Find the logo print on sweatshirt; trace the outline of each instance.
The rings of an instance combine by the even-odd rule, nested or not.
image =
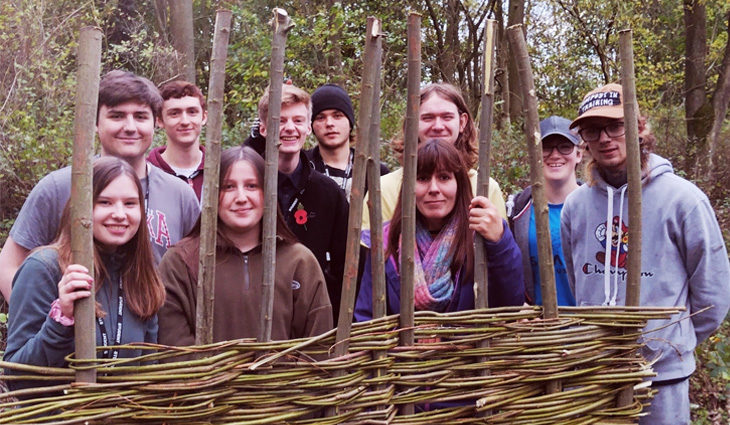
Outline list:
[[[300,289],[301,285],[299,281],[293,280],[291,283],[292,290],[296,290]]]
[[[168,248],[170,245],[170,236],[168,226],[166,222],[166,216],[162,211],[156,210],[151,210],[147,209],[146,214],[147,223],[150,241],[157,245]],[[157,217],[157,226],[155,229],[154,218]]]
[[[626,266],[628,247],[628,228],[622,221],[619,226],[619,216],[614,216],[611,225],[612,234],[610,243],[607,244],[607,223],[601,223],[596,229],[594,233],[595,237],[604,247],[604,251],[596,253],[596,260],[602,264],[605,264],[605,259],[608,244],[610,247],[610,265],[616,267],[625,268]],[[619,228],[621,229],[620,241],[619,238]]]

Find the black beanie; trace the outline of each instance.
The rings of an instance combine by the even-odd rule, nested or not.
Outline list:
[[[330,109],[336,109],[344,113],[347,117],[349,121],[352,130],[354,127],[354,111],[351,100],[345,90],[339,86],[334,84],[325,84],[314,91],[311,97],[312,105],[312,122],[315,118],[322,111]]]

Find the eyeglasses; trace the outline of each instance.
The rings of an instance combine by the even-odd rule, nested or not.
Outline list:
[[[623,136],[625,133],[625,129],[624,122],[613,122],[601,127],[598,126],[581,128],[579,131],[581,138],[586,142],[595,142],[600,138],[601,132],[605,132],[608,137],[614,138]]]
[[[563,155],[570,155],[573,151],[575,146],[572,142],[567,141],[554,144],[542,144],[542,150],[543,158],[549,157],[552,153],[555,148],[558,152]]]

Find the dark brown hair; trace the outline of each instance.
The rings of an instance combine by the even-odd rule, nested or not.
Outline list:
[[[473,275],[473,233],[469,228],[468,216],[469,212],[469,206],[473,197],[471,185],[468,174],[468,170],[462,156],[455,146],[445,141],[437,140],[429,140],[419,146],[417,157],[417,176],[423,178],[430,178],[434,173],[444,171],[453,173],[457,184],[457,193],[454,207],[447,219],[455,218],[456,234],[459,235],[448,254],[453,258],[451,270],[453,277],[464,265],[468,278]],[[390,224],[386,252],[386,258],[392,255],[399,265],[399,245],[402,228],[401,216],[402,212],[402,202],[401,195],[399,195]],[[416,209],[416,219],[422,222],[423,218],[420,212]],[[461,235],[466,235],[462,239]]]
[[[125,289],[124,296],[130,310],[142,319],[147,320],[155,315],[164,302],[165,296],[165,289],[157,273],[146,223],[145,204],[143,192],[139,179],[131,166],[119,158],[106,156],[95,159],[93,167],[93,201],[95,205],[100,194],[112,181],[121,176],[127,176],[134,182],[138,192],[141,216],[138,230],[128,242],[118,248],[117,252],[121,257],[121,278]],[[58,234],[51,246],[58,250],[60,267],[63,271],[71,262],[70,199],[64,209]],[[101,260],[99,243],[94,238],[94,278],[96,283],[95,290],[99,291],[108,275],[105,265]],[[101,318],[106,314],[97,302],[96,307],[96,315]]]
[[[252,165],[262,189],[264,185],[264,175],[265,163],[263,159],[256,151],[249,147],[245,146],[238,146],[227,149],[222,152],[220,162],[219,187],[222,187],[225,180],[229,175],[232,167],[237,161],[245,161]],[[296,237],[287,226],[282,213],[277,203],[277,223],[276,228],[277,236],[286,243],[294,243],[298,241]],[[219,217],[217,223],[217,245],[228,248],[236,246],[226,235],[227,231],[226,226]],[[191,237],[196,237],[200,235],[201,218],[200,217],[188,236]]]
[[[113,107],[131,101],[135,101],[149,106],[155,119],[159,116],[163,100],[156,86],[148,79],[137,75],[131,72],[119,70],[114,70],[105,74],[100,81],[97,111],[97,125],[100,110],[102,106]]]
[[[462,156],[468,168],[474,167],[478,160],[478,137],[476,127],[474,121],[465,101],[459,89],[451,84],[445,83],[433,83],[423,87],[420,91],[420,100],[419,104],[422,104],[432,96],[437,95],[447,100],[456,106],[459,114],[465,113],[467,116],[467,121],[464,130],[458,136],[455,146]],[[404,128],[399,137],[396,137],[391,143],[391,147],[395,151],[398,158],[402,158],[404,147],[404,134],[405,130]],[[419,143],[424,142],[419,139]],[[403,125],[405,127],[405,121]]]
[[[163,102],[172,98],[179,99],[188,96],[198,98],[203,111],[207,111],[207,104],[205,96],[201,92],[200,88],[193,84],[182,80],[175,80],[163,84],[160,88],[160,92]]]

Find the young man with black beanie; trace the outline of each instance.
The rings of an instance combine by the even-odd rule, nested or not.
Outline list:
[[[312,130],[319,144],[305,153],[315,170],[330,177],[345,193],[348,200],[350,195],[352,180],[352,167],[354,159],[354,149],[350,146],[354,141],[353,131],[355,120],[354,111],[351,100],[343,88],[334,84],[325,84],[317,89],[312,96]],[[390,171],[385,164],[381,163],[380,175],[386,174]]]

